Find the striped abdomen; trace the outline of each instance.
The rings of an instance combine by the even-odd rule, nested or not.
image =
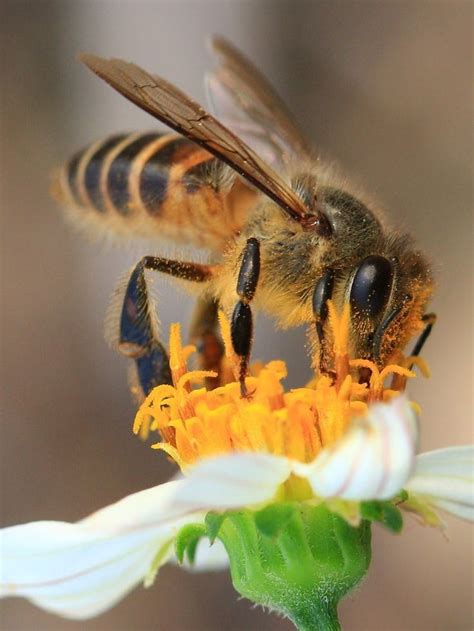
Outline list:
[[[156,235],[219,250],[241,227],[245,213],[235,194],[229,192],[241,187],[219,160],[187,139],[174,134],[144,133],[115,135],[97,142],[77,153],[61,171],[55,183],[54,192],[59,201],[72,208],[74,218],[87,226],[101,228],[118,234],[151,237]]]

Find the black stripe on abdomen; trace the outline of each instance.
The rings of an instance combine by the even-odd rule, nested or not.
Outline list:
[[[120,142],[128,135],[126,134],[117,134],[105,140],[101,146],[95,151],[89,159],[84,172],[84,186],[92,206],[99,212],[105,212],[104,196],[100,186],[101,173],[104,161],[108,153]]]
[[[169,172],[172,165],[184,159],[199,149],[193,142],[181,137],[172,137],[172,139],[165,145],[157,150],[147,161],[144,165],[140,175],[139,188],[139,192],[140,198],[147,212],[151,215],[158,215],[160,212],[160,207],[166,198],[168,190]]]
[[[145,147],[150,143],[160,138],[163,134],[154,133],[151,133],[140,136],[124,148],[114,159],[110,165],[107,175],[107,193],[116,210],[122,215],[126,215],[129,211],[128,205],[130,200],[129,184],[132,162]]]

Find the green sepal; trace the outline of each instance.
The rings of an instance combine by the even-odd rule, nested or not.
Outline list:
[[[271,538],[276,538],[279,536],[290,520],[296,508],[295,504],[281,502],[269,505],[263,509],[255,513],[255,523],[259,531],[264,535]]]
[[[404,491],[406,497],[403,501],[403,507],[405,511],[411,512],[421,520],[423,524],[432,527],[442,528],[440,530],[445,530],[445,524],[434,508],[428,498],[415,494]]]
[[[406,501],[407,499],[408,501],[409,496],[408,492],[404,489],[402,489],[393,500],[394,501],[398,504]]]
[[[180,564],[183,564],[185,555],[191,565],[194,563],[197,546],[201,538],[207,536],[207,527],[203,524],[190,524],[181,528],[178,533],[175,540],[175,550],[176,556]]]
[[[394,505],[390,503],[385,503],[383,509],[383,520],[381,523],[391,531],[395,533],[400,533],[403,527],[403,517],[401,511]]]
[[[218,535],[220,529],[222,524],[226,517],[226,513],[217,513],[212,511],[206,514],[205,520],[206,530],[206,534],[209,539],[211,544],[213,544]]]
[[[361,502],[360,509],[361,518],[371,521],[375,521],[379,522],[388,529],[394,533],[398,533],[402,530],[403,524],[403,518],[400,510],[390,501],[385,501],[374,500],[370,501]]]

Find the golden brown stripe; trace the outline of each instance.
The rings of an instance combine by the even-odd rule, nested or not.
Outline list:
[[[102,169],[101,169],[99,186],[103,197],[105,209],[107,213],[114,214],[120,214],[120,212],[114,205],[110,197],[107,185],[109,170],[116,157],[128,146],[143,135],[141,132],[136,132],[128,135],[121,141],[108,153],[104,159]]]
[[[80,206],[85,206],[89,208],[92,206],[91,202],[85,183],[85,171],[92,157],[103,144],[105,140],[100,140],[85,148],[82,155],[78,166],[77,175],[78,202]]]
[[[75,154],[66,165],[65,170],[63,183],[67,189],[68,194],[71,198],[74,205],[81,205],[78,175],[79,165],[84,153],[84,148]]]
[[[129,214],[130,191],[129,189],[132,163],[144,148],[161,137],[161,134],[154,132],[143,134],[125,147],[121,151],[115,158],[110,166],[107,177],[107,189],[111,202],[120,214],[125,215]]]
[[[140,194],[140,185],[142,173],[147,163],[154,154],[159,152],[167,145],[179,137],[178,135],[171,133],[163,135],[150,143],[139,153],[133,161],[131,168],[129,184],[130,200],[129,205],[131,212],[136,213],[142,212],[146,214],[147,210]]]
[[[100,179],[104,161],[108,153],[120,142],[128,135],[124,134],[117,134],[92,144],[86,151],[80,163],[78,176],[81,195],[84,204],[97,212],[103,213],[105,210],[104,200],[100,186]]]

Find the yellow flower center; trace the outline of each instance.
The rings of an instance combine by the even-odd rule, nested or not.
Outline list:
[[[190,355],[196,351],[194,346],[182,346],[179,324],[172,325],[169,348],[173,385],[159,385],[147,396],[137,413],[133,428],[134,433],[146,439],[151,432],[157,432],[161,439],[151,447],[165,451],[183,470],[203,458],[235,451],[257,451],[286,456],[292,459],[304,462],[312,461],[321,449],[339,439],[355,416],[363,416],[370,402],[388,400],[404,389],[407,379],[415,375],[407,366],[417,364],[426,375],[426,365],[418,358],[400,358],[399,363],[389,365],[380,371],[372,361],[348,358],[349,305],[345,307],[341,315],[337,314],[333,305],[329,302],[329,322],[332,332],[335,375],[318,375],[305,387],[285,391],[281,382],[287,375],[285,363],[277,359],[263,366],[255,365],[246,381],[249,398],[241,398],[239,381],[233,380],[232,373],[238,372],[238,360],[232,352],[229,323],[221,313],[220,322],[226,353],[220,377],[222,386],[209,390],[204,387],[192,387],[210,377],[217,377],[215,372],[196,370],[188,372],[187,363]],[[359,368],[370,369],[371,376],[368,384],[359,382]],[[393,379],[390,387],[383,386],[390,375]]]

